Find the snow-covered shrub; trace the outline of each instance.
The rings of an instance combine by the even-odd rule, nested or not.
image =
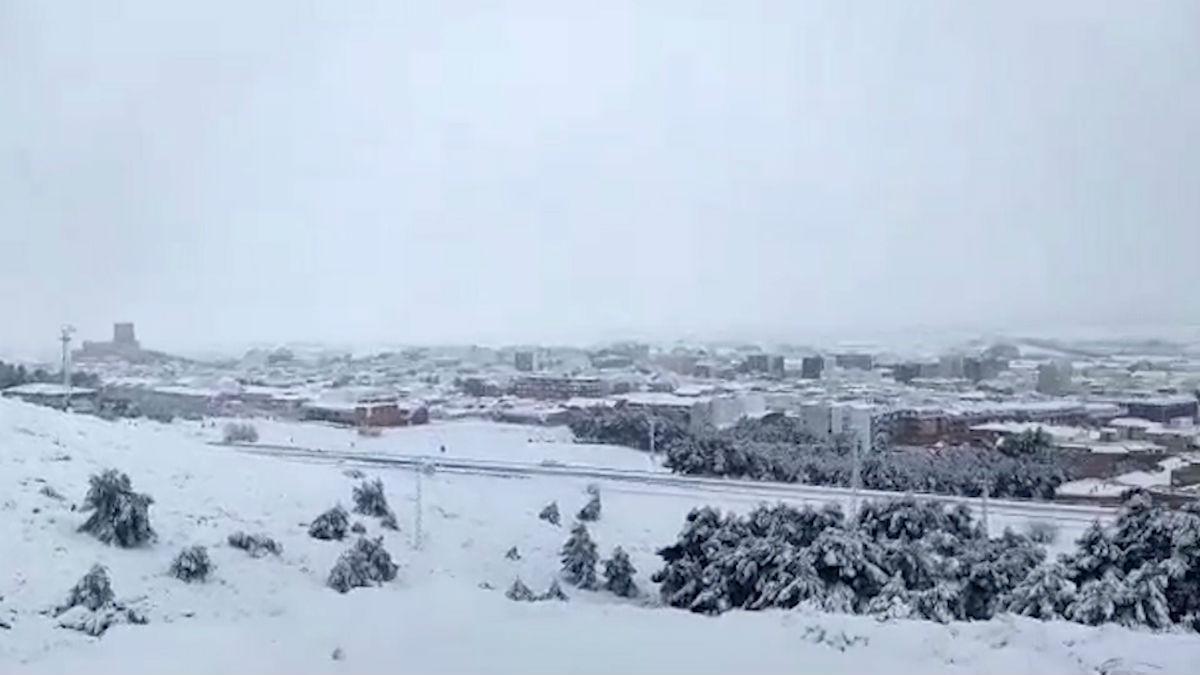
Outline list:
[[[920,540],[934,532],[946,532],[960,539],[969,539],[975,536],[970,513],[965,506],[960,505],[948,511],[943,503],[926,500],[920,501],[910,496],[899,499],[871,501],[864,503],[860,509],[856,519],[858,528],[872,539],[898,539],[907,541]]]
[[[40,494],[56,501],[63,501],[67,499],[50,485],[45,485],[39,490]]]
[[[1076,550],[1063,559],[1074,581],[1079,588],[1090,581],[1099,580],[1111,571],[1120,570],[1122,563],[1122,551],[1112,540],[1111,535],[1096,521],[1076,541]]]
[[[549,600],[564,601],[568,601],[569,597],[565,593],[557,580],[554,580],[545,592],[536,598],[541,601]]]
[[[225,425],[223,432],[223,442],[228,444],[231,443],[256,443],[259,439],[259,434],[256,427],[253,424],[232,422]]]
[[[59,615],[74,607],[82,607],[88,610],[94,611],[114,602],[114,596],[107,570],[104,566],[96,564],[75,584],[69,592],[66,601],[55,609],[55,616]]]
[[[597,582],[596,570],[597,556],[596,547],[583,523],[577,523],[571,532],[561,551],[562,573],[565,579],[570,583],[585,589],[595,589]]]
[[[342,540],[346,535],[349,523],[348,513],[343,507],[337,505],[317,517],[310,525],[308,532],[311,537],[321,540]]]
[[[148,509],[153,500],[149,495],[133,492],[129,476],[114,469],[108,469],[98,475],[91,476],[89,490],[84,500],[83,510],[94,512],[78,530],[90,533],[102,542],[128,548],[145,544],[154,538],[155,534],[150,525]]]
[[[517,546],[513,546],[506,552],[505,557],[506,559],[514,561],[521,560],[521,555],[519,551]]]
[[[176,578],[189,583],[195,581],[205,581],[212,570],[213,566],[208,555],[207,550],[204,546],[197,545],[183,549],[174,560],[170,568],[170,574]]]
[[[148,622],[143,614],[116,601],[106,569],[100,565],[94,565],[88,573],[71,589],[65,602],[54,609],[53,614],[57,619],[60,627],[81,631],[96,638],[103,635],[110,626],[121,623],[144,624]]]
[[[1025,537],[1006,530],[1001,538],[974,542],[965,546],[957,561],[962,571],[960,583],[963,618],[974,620],[986,620],[994,616],[1001,601],[1022,581],[1045,560],[1045,550]]]
[[[372,481],[364,481],[353,489],[354,512],[360,514],[376,517],[385,517],[391,513],[384,491],[383,483],[379,478]]]
[[[947,623],[962,618],[963,614],[961,586],[957,581],[941,581],[931,588],[911,593],[912,602],[917,615],[923,618],[941,623]]]
[[[505,595],[509,600],[530,602],[537,599],[534,593],[528,586],[524,584],[520,578],[517,578],[506,592]]]
[[[1071,580],[1067,568],[1060,563],[1052,563],[1036,568],[1020,582],[1002,602],[1003,611],[1044,620],[1065,618],[1067,609],[1075,599],[1077,588]]]
[[[629,598],[636,597],[639,592],[633,578],[636,571],[627,554],[621,547],[617,546],[613,551],[612,557],[604,562],[604,588],[619,596]]]
[[[593,522],[599,520],[601,513],[601,502],[599,492],[593,494],[587,503],[577,514],[578,520],[585,522]]]
[[[561,521],[560,514],[557,502],[551,502],[540,511],[538,515],[539,519],[549,522],[556,526],[559,526]]]
[[[1098,625],[1114,621],[1119,606],[1125,603],[1128,589],[1124,581],[1116,572],[1109,570],[1101,578],[1088,581],[1082,585],[1071,604],[1067,607],[1066,617],[1074,621],[1090,625]]]
[[[360,521],[355,521],[350,529],[352,533],[361,534],[365,534],[367,530],[364,524]]]
[[[1127,626],[1144,626],[1154,629],[1163,629],[1173,624],[1166,594],[1168,579],[1167,571],[1162,563],[1145,563],[1125,578],[1127,593],[1117,609],[1116,618],[1117,622]]]
[[[280,555],[282,551],[282,546],[267,534],[248,534],[242,531],[237,531],[228,536],[227,541],[229,545],[247,552],[253,557],[257,558],[269,554]]]
[[[1035,543],[1048,545],[1056,542],[1059,534],[1059,527],[1055,523],[1043,520],[1036,520],[1027,522],[1025,532],[1026,536]]]
[[[906,583],[900,574],[895,574],[883,587],[878,594],[867,602],[864,612],[878,618],[882,621],[913,618],[917,615],[912,603]]]
[[[392,580],[397,576],[398,565],[394,563],[390,555],[383,547],[381,537],[375,539],[359,538],[353,546],[342,554],[328,576],[327,585],[341,593],[345,593],[354,588],[381,584]]]

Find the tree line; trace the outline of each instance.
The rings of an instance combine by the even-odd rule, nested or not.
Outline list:
[[[622,445],[647,450],[653,429],[656,449],[665,453],[665,466],[677,473],[850,487],[855,459],[848,439],[841,436],[819,441],[804,429],[799,420],[780,414],[742,420],[729,429],[693,431],[677,419],[625,408],[602,408],[576,411],[569,423],[577,440]],[[1005,498],[1052,499],[1059,485],[1068,480],[1066,465],[1050,448],[1049,438],[1040,430],[1019,435],[995,448],[954,447],[937,450],[922,448],[888,448],[866,451],[858,458],[861,487],[878,490],[980,496],[986,488],[992,496]]]

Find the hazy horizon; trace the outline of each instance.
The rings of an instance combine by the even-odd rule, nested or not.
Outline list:
[[[584,343],[617,338],[788,341],[927,331],[1139,330],[1143,326],[1182,326],[1200,335],[1200,2],[843,3],[610,3],[588,8],[545,1],[482,8],[467,2],[321,4],[30,3],[0,0],[0,242],[6,254],[0,269],[0,353],[51,356],[60,324],[77,325],[80,339],[108,339],[113,321],[133,320],[146,347],[171,351],[296,341],[339,343]]]

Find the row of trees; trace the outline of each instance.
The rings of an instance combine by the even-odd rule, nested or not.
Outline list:
[[[756,419],[745,419],[726,430],[693,433],[675,419],[624,408],[604,408],[576,411],[570,425],[577,439],[647,449],[653,428],[656,448],[666,453],[665,465],[678,473],[849,487],[854,467],[848,440],[840,437],[818,442],[797,419],[778,414]],[[979,496],[986,486],[993,496],[1034,499],[1052,499],[1058,487],[1069,478],[1063,463],[1049,448],[1049,438],[1039,431],[1017,436],[997,450],[982,448],[952,448],[936,451],[919,448],[899,448],[865,452],[860,459],[860,484],[867,489]]]
[[[1003,611],[1044,619],[1063,618],[1088,624],[1113,623],[1161,628],[1177,625],[1200,630],[1200,508],[1173,511],[1152,505],[1144,495],[1134,495],[1113,527],[1093,526],[1078,542],[1075,552],[1048,563],[1043,549],[1028,538],[1008,531],[993,540],[983,535],[965,508],[907,499],[866,503],[852,519],[835,507],[798,509],[787,506],[761,507],[741,518],[708,508],[691,511],[676,543],[658,551],[666,565],[653,575],[665,604],[703,613],[809,606],[831,611],[876,615],[882,618],[922,618],[939,621],[988,619]]]
[[[0,389],[31,383],[45,382],[62,383],[62,373],[49,371],[43,368],[28,369],[24,365],[7,363],[0,360]],[[100,384],[100,379],[98,375],[82,371],[71,372],[71,381],[74,386],[86,388],[97,388]]]

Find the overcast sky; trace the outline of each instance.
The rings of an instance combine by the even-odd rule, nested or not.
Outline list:
[[[167,349],[281,340],[429,342],[577,341],[626,334],[665,338],[708,335],[800,340],[816,332],[921,327],[1200,322],[1200,2],[1021,2],[686,2],[606,0],[602,2],[55,2],[0,0],[0,350],[52,349],[59,324],[74,323],[86,337],[106,337],[112,320],[136,320],[142,342]]]

